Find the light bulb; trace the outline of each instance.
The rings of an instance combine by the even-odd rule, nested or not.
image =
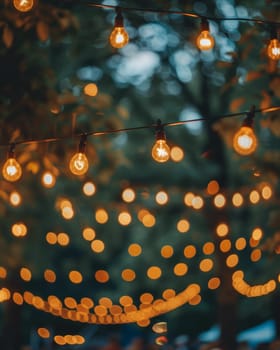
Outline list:
[[[129,37],[124,27],[123,18],[121,11],[121,10],[118,6],[116,9],[117,16],[116,14],[115,20],[114,27],[110,35],[109,41],[113,48],[121,48],[125,46],[129,41]]]
[[[88,160],[85,154],[81,152],[77,152],[79,153],[74,154],[71,159],[69,165],[70,171],[75,175],[84,175],[87,171],[89,167],[89,165]]]
[[[152,149],[152,156],[155,161],[162,163],[168,161],[168,160],[170,156],[170,149],[166,142],[166,140],[162,139],[157,139]]]
[[[274,39],[271,39],[269,44],[267,48],[267,53],[268,57],[272,59],[273,60],[279,60],[280,58],[280,43],[278,39],[276,38],[272,38]]]
[[[9,157],[3,165],[2,174],[5,179],[10,182],[14,182],[20,179],[20,178],[22,174],[22,170],[20,165],[14,157]]]
[[[34,0],[13,0],[13,4],[16,9],[21,12],[26,12],[30,11],[33,8],[34,4]]]
[[[112,32],[110,36],[110,42],[113,48],[121,48],[125,46],[128,42],[129,41],[129,37],[124,27],[115,27]]]
[[[207,20],[208,19],[203,18],[201,22],[201,29],[200,33],[197,38],[197,45],[200,50],[209,50],[213,48],[215,44],[215,41],[213,37],[210,33],[209,28],[209,24]]]
[[[242,126],[236,133],[234,136],[233,141],[233,146],[236,152],[240,154],[241,155],[249,155],[253,153],[256,150],[258,142],[253,130],[252,127],[248,126]]]

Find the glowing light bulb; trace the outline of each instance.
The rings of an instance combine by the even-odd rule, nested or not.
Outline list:
[[[2,173],[3,176],[7,181],[12,182],[19,180],[22,175],[22,169],[20,165],[15,158],[14,154],[14,150],[15,146],[13,143],[10,147],[9,153],[8,154],[8,158],[4,164],[3,166]]]
[[[152,151],[151,153],[154,160],[160,163],[167,162],[170,157],[170,149],[167,143],[166,142],[166,138],[164,130],[160,120],[157,121],[156,132],[156,141],[153,147],[152,146]]]
[[[200,50],[209,50],[213,48],[215,44],[215,41],[213,37],[210,33],[209,28],[209,24],[207,20],[206,19],[202,19],[201,26],[201,31],[197,38],[197,45]]]
[[[85,154],[80,152],[77,152],[71,159],[69,165],[70,171],[75,175],[83,175],[87,172],[89,165],[88,160]]]
[[[30,11],[33,8],[34,4],[34,0],[13,0],[13,4],[16,9],[21,12],[26,12]]]
[[[69,167],[71,172],[75,175],[84,175],[87,171],[89,167],[88,159],[87,158],[85,154],[86,136],[87,135],[82,135],[81,138],[78,152],[72,156],[69,163]]]
[[[274,39],[271,39],[269,44],[267,48],[267,53],[268,57],[272,59],[273,60],[279,60],[280,58],[280,43],[278,39],[276,38],[272,38]]]
[[[121,11],[119,7],[116,8],[117,15],[116,15],[114,27],[110,35],[109,41],[113,48],[121,48],[125,46],[129,41],[129,37],[124,27],[123,21],[123,17],[121,13]]]
[[[257,139],[252,128],[248,126],[242,126],[237,132],[234,136],[233,142],[233,146],[235,150],[235,151],[241,155],[249,155],[253,153],[256,149],[257,147]]]

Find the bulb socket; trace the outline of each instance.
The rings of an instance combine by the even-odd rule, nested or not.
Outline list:
[[[85,153],[86,141],[87,135],[83,134],[85,135],[82,135],[80,141],[78,151],[79,149],[79,153]]]
[[[201,31],[209,31],[209,23],[207,19],[206,18],[202,18],[201,21]]]
[[[255,106],[252,106],[250,110],[247,114],[246,118],[244,120],[242,125],[248,127],[253,128],[253,124],[255,115]]]
[[[121,9],[120,7],[116,7],[116,15],[114,25],[114,27],[124,27],[124,20],[122,14]]]
[[[163,125],[162,124],[160,118],[159,120],[158,118],[155,132],[156,134],[156,140],[162,140],[166,141],[166,137]]]

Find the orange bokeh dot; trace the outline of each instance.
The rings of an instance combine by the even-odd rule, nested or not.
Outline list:
[[[110,308],[113,304],[111,299],[107,297],[103,297],[99,299],[99,304],[102,305],[107,308]]]
[[[123,280],[129,282],[133,281],[136,277],[135,271],[131,269],[125,269],[123,270],[121,275]]]
[[[63,233],[59,233],[57,236],[57,240],[58,244],[62,245],[60,246],[65,246],[69,245],[70,239],[68,235],[69,234]]]
[[[147,275],[149,278],[154,280],[160,278],[162,273],[161,269],[159,267],[155,266],[150,266],[152,267],[149,267],[147,271]]]
[[[169,258],[173,256],[174,252],[174,251],[173,247],[169,245],[166,245],[162,247],[161,250],[161,256],[165,258]]]
[[[240,251],[241,250],[245,249],[247,244],[246,239],[243,237],[241,237],[237,239],[235,243],[235,245],[236,249]]]
[[[143,304],[151,304],[153,302],[154,298],[152,294],[150,293],[143,293],[140,297],[140,302]]]
[[[77,307],[77,303],[76,300],[72,297],[67,297],[64,299],[64,303],[67,308],[73,309]]]
[[[82,282],[83,278],[82,274],[79,271],[73,270],[69,272],[69,276],[68,276],[70,281],[75,284],[78,284]]]
[[[44,328],[38,328],[37,331],[38,335],[42,338],[45,338],[46,339],[50,337],[50,331],[48,329]]]
[[[56,276],[55,272],[49,269],[46,269],[44,272],[44,278],[47,282],[52,283],[54,283],[56,280]]]
[[[167,203],[169,198],[168,199],[168,194],[164,191],[159,191],[156,195],[155,197],[156,201],[159,205],[163,205]]]
[[[104,283],[108,282],[109,278],[109,275],[107,271],[103,270],[99,270],[95,272],[95,278],[98,282],[103,283]]]
[[[125,212],[121,212],[118,217],[118,221],[121,225],[126,226],[130,224],[132,220],[131,214],[129,212],[123,211]]]
[[[226,200],[224,196],[225,195],[219,194],[217,194],[214,198],[214,204],[217,208],[221,208],[225,206],[226,202]]]
[[[193,193],[189,192],[185,194],[184,198],[184,202],[186,206],[192,206],[192,201],[195,196]]]
[[[188,220],[184,219],[182,219],[177,222],[177,228],[178,232],[183,233],[189,232],[188,231],[190,227],[190,224]]]
[[[92,251],[94,251],[96,253],[102,253],[104,251],[105,247],[105,245],[103,241],[99,240],[94,240],[93,242],[92,240],[91,247]]]
[[[260,260],[262,256],[262,253],[260,249],[254,249],[251,253],[251,257],[250,255],[251,261],[256,262]]]
[[[184,276],[188,271],[188,266],[184,263],[177,263],[174,267],[173,271],[176,276]]]
[[[83,230],[83,236],[84,240],[90,241],[94,240],[94,239],[96,236],[95,230],[93,228],[89,227],[85,227]]]
[[[212,180],[208,183],[207,188],[207,193],[210,195],[214,195],[218,193],[220,189],[220,187],[217,181],[216,180]]]
[[[208,282],[208,288],[212,290],[217,289],[220,285],[221,283],[220,278],[216,277],[211,278]]]
[[[203,252],[205,255],[209,255],[213,254],[215,250],[215,246],[213,242],[206,242],[203,246]]]
[[[189,245],[185,247],[184,250],[184,256],[187,258],[193,258],[196,254],[196,250],[195,246],[191,245]]]
[[[176,296],[176,294],[175,290],[171,289],[167,289],[163,291],[162,296],[165,300],[171,299],[172,298]]]
[[[236,254],[232,254],[228,256],[226,260],[226,264],[227,266],[233,268],[231,267],[235,267],[238,264],[239,260],[238,256]]]
[[[184,151],[182,150],[183,149],[177,146],[175,146],[171,148],[170,156],[173,161],[176,162],[181,162],[183,160],[184,156]]]
[[[96,209],[95,217],[96,221],[100,224],[104,224],[108,221],[109,217],[107,211],[104,209],[98,209],[97,211]]]
[[[229,231],[229,228],[227,224],[225,223],[221,223],[217,226],[216,231],[216,232],[219,237],[223,237],[227,235]]]
[[[142,248],[139,244],[133,243],[134,244],[130,244],[129,248],[128,246],[128,251],[129,255],[135,257],[135,256],[139,256],[142,252]]]
[[[225,239],[220,242],[220,247],[219,245],[221,252],[225,252],[224,253],[229,251],[231,248],[231,241],[229,239]]]
[[[243,203],[244,201],[242,195],[239,193],[235,193],[232,198],[232,202],[235,207],[240,207]]]
[[[12,297],[14,303],[18,305],[22,305],[24,301],[22,295],[20,294],[21,293],[15,292]]]
[[[107,308],[105,306],[101,305],[98,305],[94,307],[94,311],[96,315],[100,316],[104,316],[107,315]]]
[[[24,268],[24,267],[20,269],[20,275],[22,279],[23,280],[27,282],[31,281],[32,275],[31,271],[27,268]]]
[[[143,217],[142,222],[145,227],[153,227],[155,225],[156,221],[155,217],[151,214],[147,214]]]
[[[0,267],[0,277],[1,279],[5,279],[7,276],[7,271],[4,267]]]
[[[96,96],[98,93],[98,88],[96,84],[94,83],[88,83],[88,84],[84,86],[84,94],[85,94],[92,97]]]
[[[212,259],[203,259],[200,263],[199,267],[202,272],[208,272],[212,269],[214,264]]]
[[[128,203],[133,202],[135,200],[136,194],[135,196],[135,192],[134,190],[130,188],[126,188],[122,193],[122,197],[123,201],[127,202]]]
[[[119,300],[120,304],[123,306],[129,306],[133,304],[133,300],[130,296],[124,295],[126,296],[121,296]]]
[[[49,244],[53,245],[57,243],[57,236],[56,234],[52,232],[48,232],[46,236],[46,240]]]

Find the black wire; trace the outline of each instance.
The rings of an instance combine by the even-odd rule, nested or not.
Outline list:
[[[31,139],[15,141],[11,143],[7,144],[0,144],[0,147],[7,147],[9,146],[33,144],[58,142],[73,138],[80,138],[83,136],[100,136],[114,134],[118,133],[135,131],[149,129],[154,129],[159,125],[156,123],[152,123],[154,124],[135,127],[123,128],[110,130],[96,131],[85,132],[69,136],[61,137],[57,137],[41,139]],[[225,118],[237,117],[249,115],[250,111],[244,111],[242,112],[233,113],[220,116],[214,119],[212,117],[211,119],[206,117],[202,118],[198,118],[180,121],[162,123],[162,127],[168,127],[179,126],[195,122],[218,121]],[[274,112],[280,110],[280,106],[276,106],[272,107],[269,107],[255,110],[255,113],[267,113]]]
[[[280,22],[274,21],[270,21],[266,19],[262,19],[242,17],[214,17],[205,15],[201,15],[197,13],[193,12],[189,12],[173,10],[156,9],[150,8],[145,8],[125,7],[121,7],[122,11],[132,12],[153,13],[172,15],[179,15],[189,17],[202,19],[203,18],[210,20],[217,21],[226,21],[224,20],[235,21],[252,22],[260,24],[266,24],[274,26],[280,26]],[[93,7],[107,9],[115,9],[120,6],[100,4],[93,2],[87,2],[83,3],[89,7]]]

